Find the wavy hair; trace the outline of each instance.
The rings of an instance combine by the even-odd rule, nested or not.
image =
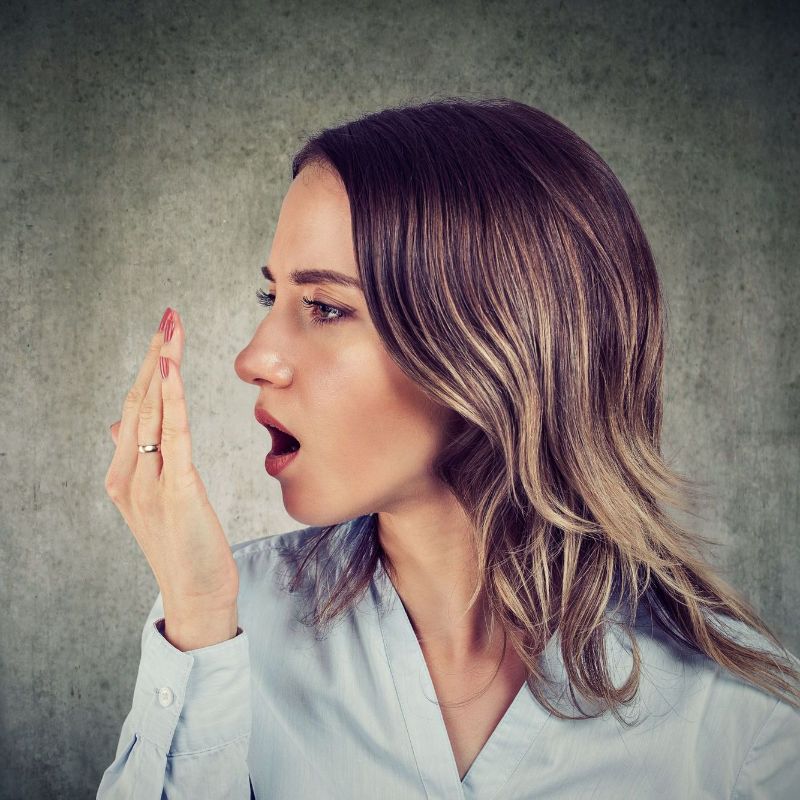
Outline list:
[[[626,597],[635,617],[640,601],[672,640],[799,708],[798,662],[743,597],[705,559],[699,545],[719,544],[678,524],[666,511],[667,504],[688,512],[704,490],[665,462],[660,450],[666,309],[652,253],[632,203],[608,164],[572,130],[539,109],[506,98],[471,100],[456,97],[385,109],[313,134],[292,159],[292,178],[307,164],[333,170],[348,193],[357,266],[370,316],[389,356],[430,398],[455,412],[449,438],[433,467],[471,519],[479,578],[470,606],[483,590],[491,615],[526,666],[528,686],[539,703],[561,719],[589,718],[609,710],[626,726],[617,708],[634,700],[639,685],[640,651],[629,627],[634,667],[621,687],[614,686],[604,645],[611,596]],[[313,580],[311,625],[324,626],[351,608],[368,586],[379,560],[391,576],[392,567],[375,534],[377,516],[372,514],[336,579]],[[540,657],[556,629],[572,698],[576,691],[601,708],[597,714],[565,715],[545,698]],[[291,588],[296,591],[312,556],[342,525],[329,525],[303,542]],[[713,617],[753,629],[778,649],[750,647]]]

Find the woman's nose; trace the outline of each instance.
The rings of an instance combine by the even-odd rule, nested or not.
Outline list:
[[[245,382],[257,384],[262,381],[283,385],[292,381],[292,371],[288,364],[272,349],[257,342],[255,337],[249,344],[238,353],[234,363],[234,368],[239,378]]]

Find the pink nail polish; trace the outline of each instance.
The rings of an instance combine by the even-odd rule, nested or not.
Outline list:
[[[159,365],[162,379],[166,379],[169,373],[169,362],[167,358],[163,357],[159,357]]]
[[[158,330],[161,331],[165,330],[165,326],[169,319],[171,319],[173,311],[171,307],[167,307],[163,314]]]
[[[166,325],[165,331],[164,342],[166,343],[170,341],[174,332],[175,326],[174,316],[170,316],[170,317]]]

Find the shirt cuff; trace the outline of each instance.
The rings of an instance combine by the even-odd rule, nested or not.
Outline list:
[[[139,734],[161,748],[168,756],[192,753],[222,746],[251,733],[251,725],[249,645],[246,633],[239,626],[236,637],[213,645],[185,652],[177,649],[163,635],[163,617],[152,622],[143,640],[141,659],[134,692],[134,700]]]

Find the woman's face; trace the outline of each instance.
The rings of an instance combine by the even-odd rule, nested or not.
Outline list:
[[[301,446],[295,458],[277,475],[287,513],[305,525],[324,525],[379,511],[398,512],[440,492],[429,466],[444,444],[445,425],[452,412],[428,399],[388,356],[369,317],[362,292],[357,288],[315,281],[306,285],[293,285],[291,275],[294,270],[331,270],[357,280],[348,198],[336,175],[313,166],[304,168],[293,181],[283,201],[268,260],[271,276],[263,290],[275,297],[247,346],[238,354],[234,365],[239,378],[260,388],[255,406],[266,410],[299,439]],[[304,306],[303,297],[326,304],[323,308]],[[272,441],[264,427],[265,455]]]

